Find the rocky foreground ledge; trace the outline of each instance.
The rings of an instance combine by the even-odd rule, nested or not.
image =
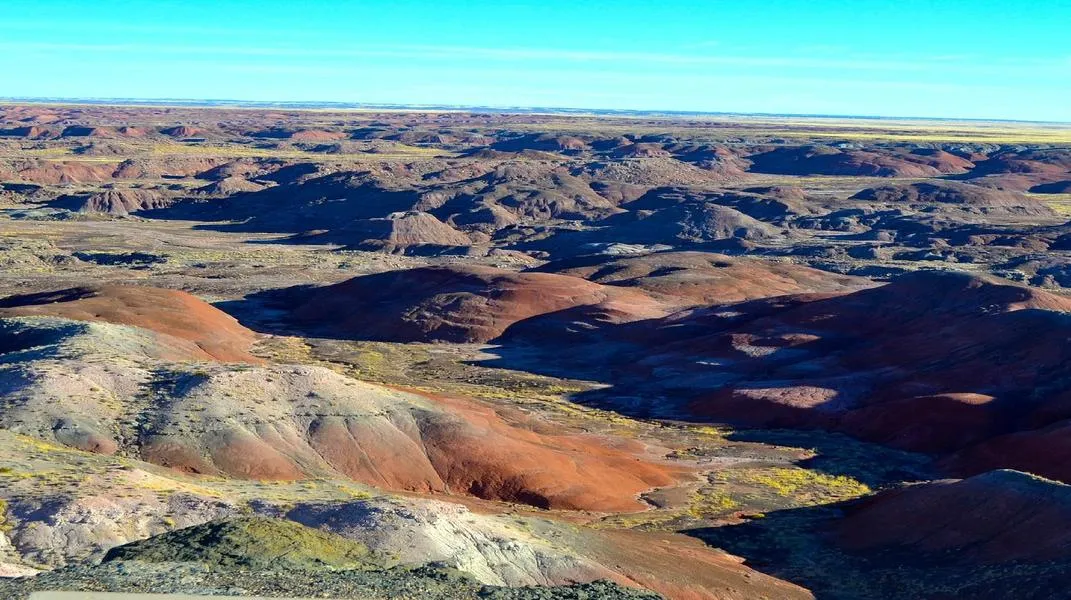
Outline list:
[[[98,563],[88,562],[30,577],[0,580],[0,596],[6,599],[59,600],[129,600],[144,598],[145,594],[181,600],[205,596],[295,598],[307,597],[369,600],[406,599],[420,600],[477,599],[517,600],[656,599],[658,595],[629,589],[606,581],[565,586],[508,588],[484,585],[454,569],[430,564],[415,568],[392,566],[389,559],[369,551],[363,544],[285,520],[262,518],[238,518],[216,521],[168,533],[114,548]]]

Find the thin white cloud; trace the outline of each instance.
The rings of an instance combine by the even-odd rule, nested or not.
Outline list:
[[[101,44],[36,42],[32,43],[0,42],[0,50],[21,51],[121,52],[138,54],[143,57],[155,54],[230,56],[263,56],[305,58],[395,58],[440,61],[467,59],[498,61],[538,61],[574,63],[619,63],[630,65],[641,63],[657,65],[816,69],[929,73],[944,71],[963,73],[1020,76],[1023,69],[1050,70],[1054,75],[1071,67],[1071,59],[1011,59],[988,64],[979,64],[969,61],[969,57],[949,55],[886,58],[875,56],[840,58],[805,56],[757,56],[568,50],[540,48],[487,48],[458,46],[406,45],[315,49],[285,46],[243,47],[170,44]]]

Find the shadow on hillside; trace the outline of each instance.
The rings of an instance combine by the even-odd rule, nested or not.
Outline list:
[[[512,326],[485,351],[495,358],[469,362],[475,366],[592,382],[599,387],[571,395],[571,402],[639,419],[658,419],[707,424],[726,424],[688,411],[688,402],[698,392],[686,381],[674,388],[674,374],[639,366],[651,327],[658,319],[621,324],[600,323],[583,307],[524,320]],[[874,488],[894,482],[931,479],[928,457],[859,441],[844,435],[815,430],[749,429],[728,433],[727,441],[795,447],[813,451],[815,456],[799,465],[832,476],[848,476]],[[240,300],[215,304],[251,329],[264,333],[305,337],[387,342],[396,341],[331,327],[330,318],[310,324],[288,320],[289,309],[305,302],[311,288],[306,285],[252,294]],[[790,382],[763,382],[763,386],[790,386]]]
[[[213,305],[238,320],[240,324],[256,332],[274,335],[285,335],[307,337],[325,337],[338,338],[337,334],[324,336],[322,332],[315,332],[310,328],[288,319],[289,311],[293,301],[301,297],[304,292],[314,288],[310,285],[301,285],[287,288],[268,290],[249,294],[241,299],[217,302]]]
[[[709,545],[745,559],[747,565],[766,574],[797,584],[810,590],[818,600],[842,600],[873,597],[894,598],[890,596],[853,595],[844,593],[843,589],[859,582],[860,574],[852,560],[831,546],[826,540],[834,529],[842,512],[838,506],[825,505],[776,511],[739,524],[685,530],[680,532],[698,539]]]
[[[849,551],[837,546],[843,513],[859,500],[837,504],[781,510],[739,524],[686,530],[682,532],[745,559],[747,566],[807,588],[820,600],[855,600],[875,598],[886,600],[986,600],[1004,598],[1055,600],[1067,597],[1068,567],[1066,556],[1043,562],[1004,561],[980,562],[966,560],[956,551],[928,552],[921,546],[893,546]],[[851,531],[852,538],[866,537],[867,531]]]
[[[345,181],[332,176],[326,176],[297,185],[281,185],[257,191],[241,192],[222,198],[187,198],[168,207],[139,212],[139,216],[152,219],[202,222],[194,229],[231,232],[290,234],[295,238],[284,238],[281,242],[308,243],[302,234],[315,231],[329,231],[356,220],[384,217],[393,213],[411,210],[419,201],[419,195],[414,190],[389,190],[370,185],[347,186]]]
[[[895,483],[928,480],[939,477],[932,465],[932,458],[927,455],[899,450],[859,440],[844,434],[815,430],[759,429],[743,429],[729,433],[725,438],[731,441],[758,443],[807,449],[814,452],[814,457],[797,462],[800,467],[834,476],[846,476],[876,489]]]

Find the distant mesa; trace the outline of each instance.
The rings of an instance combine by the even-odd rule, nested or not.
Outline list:
[[[25,126],[6,129],[0,129],[0,136],[4,136],[17,137],[31,139],[43,139],[52,137],[53,131],[43,126],[31,125],[33,126]]]
[[[649,187],[690,185],[707,187],[745,179],[746,175],[736,162],[717,159],[695,163],[682,161],[672,157],[647,157],[641,160],[616,160],[598,161],[590,163],[581,170],[586,179],[603,183],[622,183]]]
[[[248,231],[282,232],[296,234],[314,230],[329,231],[340,228],[355,220],[377,218],[396,212],[409,210],[416,201],[416,194],[409,190],[383,189],[356,178],[350,173],[340,173],[316,177],[315,165],[295,165],[281,168],[262,178],[266,180],[287,181],[291,177],[297,179],[297,183],[275,186],[234,198],[223,205],[210,207],[216,212],[205,216],[209,219],[243,221],[237,228]],[[213,170],[212,166],[201,170],[199,176],[210,179],[222,176],[241,176],[249,171],[241,163]]]
[[[664,149],[661,144],[651,143],[632,143],[617,147],[613,151],[614,156],[620,158],[648,158],[669,157],[673,155],[670,152]]]
[[[345,139],[349,136],[345,132],[335,131],[330,131],[311,129],[304,129],[293,132],[290,136],[290,139],[296,142],[327,142]]]
[[[144,129],[131,126],[121,126],[116,130],[119,135],[123,137],[136,138],[144,137],[149,133]]]
[[[461,189],[462,195],[431,212],[452,212],[457,220],[467,220],[474,217],[474,212],[483,211],[489,216],[510,213],[515,217],[578,219],[604,216],[618,211],[611,202],[594,191],[584,178],[555,164],[534,164],[523,161],[511,161],[496,166],[494,170],[478,177],[465,187],[475,184],[475,189]]]
[[[315,172],[317,165],[306,163],[292,164],[278,158],[243,158],[234,160],[214,161],[204,169],[194,174],[197,179],[213,181],[228,178],[236,178],[249,180],[254,179],[270,178],[281,169],[295,169]]]
[[[776,226],[757,220],[731,207],[705,202],[668,203],[664,205],[644,204],[641,200],[628,205],[631,211],[611,216],[596,223],[602,230],[549,239],[539,246],[552,248],[559,242],[565,243],[571,241],[587,243],[608,242],[635,244],[667,244],[685,247],[731,241],[736,246],[780,240],[787,234]]]
[[[746,188],[742,191],[787,202],[802,202],[808,200],[810,197],[803,188],[797,186],[785,185],[777,186],[762,186]]]
[[[171,205],[175,200],[170,196],[155,190],[132,188],[117,188],[102,191],[91,195],[83,201],[77,210],[83,213],[99,213],[117,216],[125,216],[136,212],[164,208]]]
[[[228,196],[241,193],[257,192],[264,189],[266,186],[262,184],[254,182],[238,176],[227,176],[214,181],[206,185],[196,188],[195,191],[202,194],[211,195]]]
[[[1071,150],[1056,148],[1036,148],[1021,150],[1008,150],[991,154],[986,160],[978,162],[976,168],[964,176],[977,185],[999,189],[1019,191],[1032,191],[1037,187],[1068,181],[1071,177]],[[1034,193],[1055,193],[1040,191]]]
[[[179,125],[162,129],[160,132],[165,135],[176,138],[194,138],[201,137],[204,133],[203,129],[188,125]]]
[[[37,105],[25,105],[21,106],[8,106],[2,111],[5,120],[33,124],[55,124],[70,118],[71,111],[43,106]]]
[[[80,137],[103,138],[134,138],[143,137],[147,134],[146,131],[136,127],[124,126],[117,128],[105,126],[91,126],[73,125],[65,128],[61,133],[61,137]]]
[[[444,223],[427,213],[414,211],[391,214],[383,218],[366,219],[354,221],[321,237],[341,242],[354,249],[394,252],[419,252],[470,246],[473,242],[468,236]]]
[[[981,214],[995,214],[1037,216],[1054,216],[1054,211],[1041,202],[1016,192],[995,190],[968,184],[953,182],[921,182],[919,183],[892,185],[865,189],[852,196],[852,199],[886,203],[915,205],[920,208],[926,205],[941,204],[950,205]]]
[[[552,256],[576,256],[591,253],[591,249],[609,244],[619,244],[720,252],[741,252],[765,245],[785,243],[797,234],[775,224],[754,218],[743,211],[755,212],[774,222],[785,216],[790,208],[780,202],[748,194],[677,193],[677,189],[657,188],[633,201],[621,204],[619,212],[598,220],[592,220],[587,228],[554,230],[551,235],[535,236],[517,245],[522,248],[547,252]]]
[[[1027,174],[1034,175],[1057,174],[1066,174],[1071,172],[1071,150],[1065,149],[1053,148],[1051,149],[1030,149],[1019,151],[1007,151],[994,154],[984,161],[979,163],[970,175],[977,176],[999,174]]]
[[[581,152],[589,149],[588,143],[583,139],[576,136],[549,134],[531,134],[495,141],[489,145],[489,150],[513,153],[529,150],[551,152]]]
[[[966,177],[967,181],[977,186],[1000,190],[1004,190],[1020,192],[1027,192],[1036,187],[1047,184],[1060,182],[1068,179],[1069,172],[1016,173],[1003,173]]]
[[[289,140],[296,142],[325,142],[342,140],[348,137],[347,133],[339,131],[330,131],[315,129],[304,129],[294,130],[282,128],[272,128],[250,132],[248,135],[255,138]]]
[[[976,161],[984,160],[984,156],[975,154],[965,155],[932,148],[915,148],[908,151],[909,157],[923,157],[925,162],[944,174],[960,174],[974,169],[977,165]]]
[[[751,172],[763,173],[801,175],[872,176],[881,177],[933,177],[942,175],[967,173],[973,166],[971,162],[948,153],[917,153],[903,152],[881,153],[864,150],[846,150],[825,146],[798,146],[773,149],[746,157],[752,162]]]
[[[117,162],[109,163],[91,163],[71,161],[45,161],[37,162],[17,170],[17,178],[22,181],[46,185],[61,185],[91,183],[102,183],[112,179],[117,167]]]
[[[121,157],[130,153],[131,149],[127,144],[108,140],[96,140],[77,147],[72,150],[72,152],[81,156],[104,156]]]
[[[224,163],[226,159],[210,157],[191,156],[185,157],[169,156],[159,158],[151,157],[125,159],[120,163],[113,173],[114,179],[162,179],[187,177],[206,170]]]
[[[775,186],[750,188],[710,196],[709,201],[731,207],[751,217],[771,224],[788,225],[797,218],[821,214],[823,210],[813,197],[805,193],[802,189],[792,186]]]
[[[642,289],[669,303],[686,306],[732,303],[768,297],[809,292],[830,292],[857,289],[872,285],[868,280],[836,274],[790,263],[779,263],[705,252],[661,252],[611,259],[601,255],[549,262],[536,270],[580,277],[601,284]]]

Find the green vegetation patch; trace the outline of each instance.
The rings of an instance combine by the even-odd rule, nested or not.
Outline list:
[[[111,549],[103,561],[188,562],[227,567],[304,569],[375,569],[384,566],[375,562],[363,544],[287,520],[253,517],[245,517],[215,521],[167,533]]]
[[[866,495],[872,492],[869,486],[847,475],[833,475],[814,470],[795,467],[767,467],[750,469],[733,469],[720,472],[715,476],[716,480],[735,484],[752,486],[771,491],[781,497],[790,498],[798,505],[810,505],[830,503]]]

